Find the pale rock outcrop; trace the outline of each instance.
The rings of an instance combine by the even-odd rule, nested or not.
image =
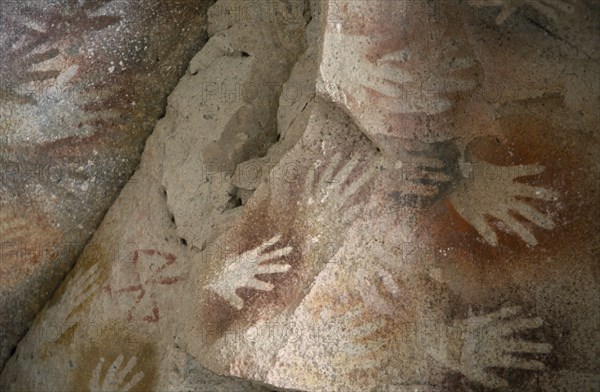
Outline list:
[[[221,1],[209,13],[212,36],[170,98],[167,113],[147,142],[141,166],[119,197],[63,286],[39,317],[0,377],[0,385],[11,391],[39,385],[50,374],[59,376],[54,385],[96,386],[106,382],[101,370],[110,363],[128,372],[120,381],[136,382],[135,388],[157,390],[192,383],[192,389],[216,383],[208,371],[257,382],[272,389],[316,391],[596,390],[599,384],[599,233],[598,196],[599,113],[590,108],[599,101],[598,4],[585,1],[448,1],[327,0],[308,2],[280,2],[290,18],[251,24],[230,17],[242,12]],[[229,101],[222,90],[229,80],[241,83],[275,82],[275,92],[251,104],[245,99]],[[286,87],[305,83],[311,85],[299,98],[286,105]],[[65,331],[48,338],[43,332],[56,323]],[[112,249],[129,249],[122,261],[110,256]]]

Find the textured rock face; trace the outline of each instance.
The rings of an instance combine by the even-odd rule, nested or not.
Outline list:
[[[138,163],[143,143],[161,114],[166,96],[183,73],[191,57],[206,40],[206,11],[211,1],[146,1],[143,7],[128,1],[115,0],[57,1],[25,1],[7,0],[0,4],[0,164],[3,173],[0,182],[0,285],[0,368],[35,316],[61,281]]]
[[[263,388],[211,373],[257,381],[278,390],[337,391],[468,391],[501,390],[543,391],[598,390],[600,348],[599,191],[600,65],[598,3],[584,1],[329,1],[261,3],[263,20],[235,2],[218,1],[209,11],[209,41],[193,60],[170,99],[167,112],[147,142],[140,168],[116,201],[70,275],[34,323],[0,377],[3,389],[106,389],[115,382],[124,390],[197,390],[227,382],[227,388]],[[121,377],[103,369],[112,363]]]
[[[210,8],[208,29],[212,36],[190,63],[186,73],[170,97],[166,113],[147,142],[140,167],[123,190],[69,276],[34,322],[1,376],[1,390],[52,390],[211,391],[262,391],[263,387],[220,377],[201,367],[198,360],[178,348],[177,335],[183,309],[193,254],[199,252],[240,213],[236,206],[246,201],[261,173],[236,177],[249,189],[236,188],[232,177],[239,164],[260,158],[278,138],[277,120],[279,100],[287,100],[281,92],[298,58],[305,50],[306,3],[290,2],[289,11],[282,2],[272,19],[249,20],[245,14],[235,14],[238,2],[221,2]],[[262,2],[261,7],[270,7],[276,3]],[[295,72],[301,78],[305,71]],[[116,372],[106,371],[112,365]]]

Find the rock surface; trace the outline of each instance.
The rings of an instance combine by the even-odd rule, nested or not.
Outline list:
[[[220,377],[201,367],[194,358],[177,348],[176,335],[182,296],[179,288],[188,278],[192,255],[212,241],[238,214],[236,207],[253,192],[232,185],[234,171],[240,163],[261,157],[278,138],[277,115],[283,88],[298,58],[305,50],[306,3],[290,2],[290,8],[273,9],[273,18],[257,21],[236,13],[239,2],[219,2],[208,13],[211,38],[189,64],[187,71],[169,98],[166,113],[147,142],[140,166],[106,215],[100,227],[81,255],[74,269],[33,324],[1,375],[0,389],[23,391],[103,390],[113,386],[116,390],[201,391],[266,390],[262,387]],[[274,3],[265,0],[260,7],[272,7]],[[114,374],[105,371],[111,365],[117,369]],[[295,73],[302,79],[301,69]]]
[[[598,3],[585,1],[445,1],[329,0],[273,3],[261,0],[262,21],[235,2],[219,1],[209,11],[210,40],[195,57],[169,100],[167,111],[146,144],[140,167],[114,204],[70,275],[37,319],[0,376],[0,386],[7,390],[101,390],[112,381],[102,370],[115,360],[123,390],[194,390],[227,381],[243,389],[237,378],[217,378],[212,372],[258,382],[275,390],[338,391],[562,391],[597,390],[600,383],[600,276],[599,141],[600,65]]]
[[[142,7],[125,0],[46,1],[40,0],[3,0],[0,5],[0,164],[2,171],[0,179],[0,369],[35,316],[58,286],[139,162],[143,143],[162,113],[167,95],[175,85],[193,55],[206,40],[206,14],[210,1],[149,0]]]

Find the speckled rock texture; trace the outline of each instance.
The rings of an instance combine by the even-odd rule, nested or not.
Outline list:
[[[169,100],[166,113],[147,142],[139,169],[128,183],[50,304],[41,312],[0,376],[0,387],[7,390],[195,390],[224,381],[240,387],[287,391],[350,392],[377,391],[600,391],[600,164],[600,41],[600,3],[586,0],[418,0],[369,0],[259,1],[261,11],[221,0],[209,10],[209,41],[193,59]],[[127,249],[116,259],[114,249]]]
[[[151,0],[142,2],[125,0],[1,0],[0,5],[0,313],[0,369],[37,313],[56,289],[99,224],[106,211],[138,165],[144,141],[164,111],[166,97],[184,72],[192,56],[206,42],[207,10],[212,0]]]
[[[223,378],[206,369],[199,360],[182,350],[178,338],[180,321],[185,315],[182,306],[189,296],[186,292],[194,257],[239,216],[241,204],[246,202],[263,173],[258,165],[244,165],[247,171],[233,179],[235,171],[242,163],[261,158],[279,137],[277,124],[278,108],[297,108],[296,101],[283,95],[285,83],[297,83],[289,76],[294,71],[299,85],[304,79],[306,66],[295,72],[297,60],[307,48],[305,33],[309,10],[305,1],[285,3],[261,2],[261,7],[277,6],[269,19],[249,20],[245,14],[235,14],[239,2],[216,3],[209,11],[207,28],[210,38],[188,64],[188,68],[169,98],[166,113],[147,140],[140,166],[107,213],[102,223],[62,285],[45,308],[40,312],[0,376],[0,390],[13,391],[229,391],[265,391],[265,387],[234,378]],[[266,175],[270,164],[260,161]],[[290,123],[296,117],[289,112],[286,117]],[[233,186],[237,179],[247,188]],[[303,91],[300,99],[310,99]]]

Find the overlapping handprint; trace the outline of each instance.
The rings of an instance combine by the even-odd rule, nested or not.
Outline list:
[[[305,179],[304,190],[300,200],[306,203],[307,210],[310,216],[309,222],[321,222],[326,219],[329,224],[339,222],[345,225],[349,224],[357,218],[364,207],[366,200],[355,200],[350,204],[350,200],[373,178],[374,169],[371,165],[351,180],[351,176],[360,164],[358,159],[351,159],[341,165],[343,158],[341,153],[336,153],[326,164],[324,171],[319,176],[315,167],[310,168]]]
[[[100,287],[102,283],[102,269],[97,263],[85,270],[81,269],[78,270],[71,281],[67,290],[61,296],[57,304],[51,308],[49,315],[49,320],[46,321],[46,327],[52,330],[51,334],[45,333],[45,337],[52,342],[57,341],[61,337],[70,329],[82,321],[83,314],[79,308],[86,303],[93,297]]]
[[[412,139],[394,138],[393,142],[397,144],[395,160],[393,162],[383,161],[383,166],[392,166],[388,169],[396,173],[394,186],[391,195],[397,203],[404,206],[415,207],[423,207],[428,206],[435,201],[446,195],[451,186],[460,178],[459,159],[459,151],[452,141],[426,143]]]
[[[374,63],[365,62],[368,71],[364,72],[360,82],[363,87],[372,90],[385,97],[380,103],[387,113],[394,114],[422,112],[431,114],[444,112],[452,106],[452,102],[444,94],[470,91],[477,87],[478,83],[475,78],[465,78],[458,76],[459,73],[476,67],[477,63],[473,57],[456,58],[448,62],[440,62],[426,77],[401,66],[410,60],[410,53],[406,48],[383,56]]]
[[[119,354],[113,363],[107,369],[103,378],[102,376],[105,358],[101,357],[90,379],[89,386],[91,392],[128,392],[140,382],[144,376],[144,371],[136,372],[126,383],[127,378],[137,363],[137,358],[135,355],[131,357],[125,366],[121,368],[124,358],[123,354]]]
[[[39,9],[33,4],[14,2],[17,7],[5,10],[0,16],[3,27],[3,33],[0,39],[0,50],[3,54],[3,59],[0,63],[0,73],[7,76],[0,88],[0,99],[21,103],[35,103],[36,99],[26,85],[57,79],[62,75],[65,80],[72,78],[66,70],[70,68],[64,66],[64,57],[61,53],[67,46],[66,39],[79,40],[81,36],[70,34],[71,31],[95,31],[102,30],[119,22],[121,18],[115,15],[94,15],[100,8],[114,0],[93,1],[89,0],[84,1],[68,0],[66,4]]]
[[[470,380],[491,388],[508,387],[507,381],[492,372],[491,368],[523,369],[528,370],[542,370],[546,367],[540,360],[522,358],[521,354],[539,355],[551,353],[552,347],[549,343],[531,341],[518,337],[518,334],[537,329],[543,325],[543,320],[538,317],[530,317],[522,316],[522,308],[518,307],[504,307],[495,312],[482,315],[472,315],[465,319],[456,320],[448,325],[440,325],[434,328],[425,328],[419,332],[425,334],[423,338],[424,350],[434,359],[449,369],[459,372]],[[363,269],[357,270],[356,279],[361,297],[370,310],[384,316],[398,317],[401,297],[400,290],[392,274],[381,266],[375,266],[370,272]],[[442,335],[442,340],[435,339]]]
[[[0,88],[0,125],[11,124],[6,130],[6,141],[11,143],[21,141],[28,143],[33,139],[45,141],[71,136],[76,132],[79,136],[95,133],[99,125],[114,127],[124,122],[121,113],[108,105],[116,97],[115,85],[107,86],[94,75],[86,72],[91,65],[83,59],[83,41],[88,33],[103,30],[120,22],[121,17],[114,15],[101,15],[102,7],[115,0],[89,1],[71,0],[50,5],[40,2],[11,2],[2,13],[0,23],[3,27],[0,33],[0,52],[4,54],[0,60],[0,72],[3,76]],[[48,133],[47,129],[54,128],[61,132]]]
[[[223,269],[215,282],[208,285],[207,288],[217,294],[232,306],[238,310],[242,309],[244,305],[244,300],[237,294],[237,290],[241,288],[248,288],[263,291],[272,291],[275,287],[273,284],[257,279],[256,275],[285,273],[291,268],[291,264],[272,263],[283,258],[292,252],[293,248],[289,246],[278,248],[265,252],[266,250],[271,248],[281,240],[281,235],[276,235],[260,245],[241,254],[229,256],[225,260]]]
[[[477,231],[486,242],[494,246],[498,244],[497,236],[488,219],[493,218],[498,220],[504,224],[506,228],[516,234],[530,246],[535,246],[538,242],[531,229],[517,219],[513,214],[518,214],[533,224],[545,229],[552,229],[556,225],[549,216],[541,212],[524,199],[547,201],[555,201],[558,197],[558,193],[550,189],[529,185],[525,183],[516,181],[518,178],[539,175],[544,171],[544,167],[539,165],[498,166],[482,161],[476,161],[468,165],[463,165],[471,172],[464,175],[469,178],[459,184],[455,191],[451,193],[449,197],[452,204],[460,215]]]
[[[342,165],[342,153],[337,153],[327,163],[323,172],[318,175],[317,168],[310,168],[305,179],[303,191],[299,199],[308,215],[307,221],[312,223],[321,222],[325,219],[330,223],[338,222],[344,225],[349,224],[357,218],[366,201],[360,202],[349,205],[350,200],[372,177],[373,169],[366,170],[350,181],[352,175],[359,164],[358,160],[350,160]],[[238,289],[245,288],[267,292],[271,291],[276,287],[271,283],[258,279],[255,275],[267,275],[287,273],[291,268],[290,264],[277,262],[290,254],[294,249],[290,246],[273,247],[281,241],[281,235],[276,235],[258,246],[242,253],[229,256],[225,259],[223,268],[214,282],[205,287],[226,301],[237,310],[241,310],[244,306],[244,301],[237,292]]]
[[[368,102],[367,95],[374,92],[385,99],[377,100],[378,112],[394,115],[409,113],[425,113],[430,115],[445,112],[453,106],[452,99],[449,94],[460,92],[468,93],[479,85],[478,62],[472,54],[462,49],[448,56],[448,60],[422,58],[432,52],[426,47],[421,47],[422,42],[413,42],[409,46],[381,56],[375,60],[368,60],[367,52],[361,55],[366,58],[361,63],[361,72],[344,71],[348,75],[353,75],[352,83],[362,88],[350,88],[356,102]],[[365,50],[371,46],[372,37],[360,36],[343,36],[344,44],[356,49],[348,52],[348,56],[357,57],[355,51]],[[351,67],[356,61],[349,58],[338,61],[344,66]],[[338,93],[332,91],[331,95],[338,96],[337,100],[348,101],[343,92]],[[429,34],[437,34],[437,40],[449,40],[440,32],[433,30]],[[338,84],[344,91],[347,81],[339,80]],[[419,65],[428,68],[420,70]],[[342,56],[347,51],[342,51]]]
[[[543,320],[538,317],[523,317],[521,307],[505,307],[495,312],[480,316],[472,316],[466,319],[455,322],[451,327],[451,337],[461,335],[462,348],[460,352],[460,358],[451,360],[447,365],[459,371],[470,380],[477,382],[489,388],[508,388],[508,382],[493,372],[493,368],[536,370],[543,370],[546,366],[540,360],[524,358],[520,354],[549,354],[552,350],[552,346],[547,343],[531,341],[518,337],[518,334],[540,328],[543,324]]]

